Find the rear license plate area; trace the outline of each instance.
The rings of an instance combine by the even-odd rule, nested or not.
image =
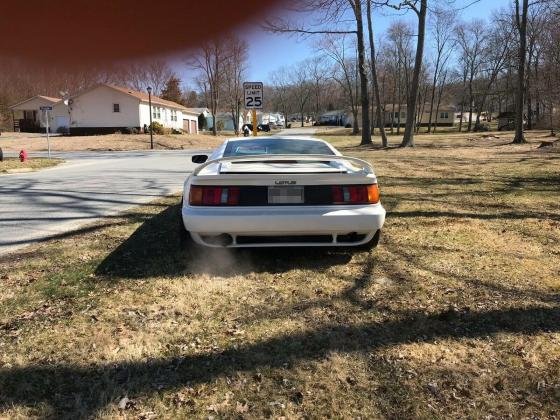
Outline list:
[[[290,187],[268,187],[268,204],[304,204],[304,187],[288,186]]]

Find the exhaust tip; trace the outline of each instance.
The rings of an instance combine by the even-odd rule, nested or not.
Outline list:
[[[210,245],[214,245],[219,246],[226,247],[232,244],[233,242],[233,238],[231,235],[227,234],[222,234],[218,235],[213,235],[203,236],[202,239],[207,243]]]

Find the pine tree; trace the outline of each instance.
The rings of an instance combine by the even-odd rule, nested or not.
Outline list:
[[[183,96],[180,85],[181,83],[180,79],[175,76],[171,76],[168,80],[162,92],[161,98],[181,104],[183,103]]]

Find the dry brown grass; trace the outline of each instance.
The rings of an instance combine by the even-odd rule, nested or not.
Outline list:
[[[117,151],[130,150],[146,150],[150,148],[150,136],[143,134],[133,135],[117,134],[109,135],[85,136],[55,136],[50,138],[52,151],[82,151],[113,150]],[[155,149],[211,149],[217,147],[226,138],[222,136],[216,136],[201,134],[196,135],[185,134],[181,135],[154,135]],[[0,146],[5,151],[19,152],[22,148],[28,151],[47,151],[46,137],[27,133],[2,133],[0,140]]]
[[[388,217],[380,246],[372,252],[288,250],[284,251],[201,252],[180,251],[177,233],[178,197],[169,198],[100,223],[95,227],[0,258],[0,416],[13,417],[175,417],[400,418],[558,418],[560,412],[560,257],[559,152],[536,150],[536,143],[520,146],[506,145],[507,139],[419,138],[415,149],[376,149],[354,147],[355,137],[327,138],[347,153],[370,160],[377,170]]]
[[[24,162],[20,162],[19,158],[4,158],[4,160],[0,162],[0,174],[5,173],[12,172],[10,171],[28,170],[32,171],[37,170],[53,167],[63,162],[63,160],[59,159],[33,158],[29,159]]]

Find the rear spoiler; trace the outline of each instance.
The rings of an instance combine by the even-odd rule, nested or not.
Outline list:
[[[193,175],[196,176],[205,168],[213,164],[220,164],[230,162],[242,163],[253,162],[280,162],[307,161],[318,162],[316,161],[327,162],[341,161],[350,162],[360,167],[361,167],[363,173],[368,174],[373,174],[373,169],[370,163],[361,159],[346,156],[315,154],[311,154],[307,155],[258,155],[236,156],[220,158],[208,161],[199,166],[193,171]]]

